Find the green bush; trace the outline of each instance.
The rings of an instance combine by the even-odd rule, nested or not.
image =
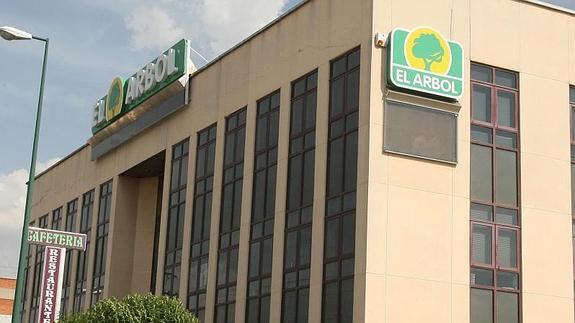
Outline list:
[[[91,309],[86,312],[76,314],[60,319],[58,323],[163,323],[200,323],[198,319],[184,307],[182,303],[176,298],[172,298],[165,296],[154,296],[150,294],[146,295],[131,295],[121,299],[111,298],[103,300],[94,305]]]

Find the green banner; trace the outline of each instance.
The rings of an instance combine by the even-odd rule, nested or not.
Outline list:
[[[462,96],[464,88],[463,67],[463,48],[459,43],[445,39],[439,32],[427,27],[419,27],[410,31],[400,28],[393,30],[389,38],[388,46],[388,81],[393,87],[421,92],[454,100],[458,100]]]
[[[141,104],[152,96],[183,76],[187,72],[188,53],[189,47],[187,40],[183,39],[177,43],[154,60],[146,65],[141,69],[126,80],[120,77],[116,77],[112,82],[107,95],[98,101],[94,107],[92,133],[95,134],[113,123],[122,116]]]

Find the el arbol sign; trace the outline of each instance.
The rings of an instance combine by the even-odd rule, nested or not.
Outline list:
[[[107,95],[98,101],[94,107],[92,130],[93,135],[97,133],[145,101],[149,98],[180,78],[187,72],[188,52],[189,45],[187,40],[183,39],[173,46],[126,80],[120,77],[116,77],[112,82]]]
[[[445,39],[442,34],[428,27],[418,27],[410,31],[399,28],[392,31],[388,45],[388,80],[392,86],[399,88],[421,92],[454,100],[458,100],[463,93],[464,84],[463,75],[463,48],[459,43]]]

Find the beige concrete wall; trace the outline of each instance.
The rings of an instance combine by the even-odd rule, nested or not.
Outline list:
[[[469,127],[470,119],[469,62],[475,61],[517,71],[520,75],[520,100],[521,164],[523,322],[573,322],[573,289],[570,198],[568,81],[573,82],[573,64],[575,57],[573,34],[574,16],[519,1],[503,0],[437,0],[431,1],[401,0],[374,0],[374,32],[388,33],[395,27],[411,28],[422,25],[432,26],[450,38],[462,43],[465,51],[466,92],[460,101],[462,107],[458,119],[458,144],[459,160],[456,166],[401,157],[383,153],[383,100],[386,88],[384,81],[386,55],[382,49],[373,49],[371,87],[369,191],[367,237],[367,287],[366,322],[469,322]]]

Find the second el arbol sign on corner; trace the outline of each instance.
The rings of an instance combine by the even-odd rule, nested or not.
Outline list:
[[[411,30],[398,28],[393,30],[389,39],[388,48],[388,82],[395,88],[420,92],[457,101],[462,95],[464,87],[463,70],[463,48],[458,42],[447,40],[440,32],[428,27],[418,27]]]

